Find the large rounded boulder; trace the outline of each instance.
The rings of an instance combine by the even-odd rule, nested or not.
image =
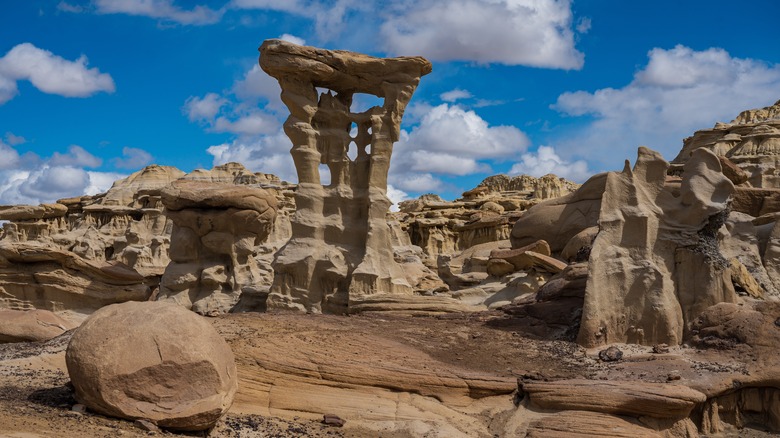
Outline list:
[[[67,368],[74,387],[76,399],[92,410],[105,415],[131,419],[147,419],[162,427],[181,430],[203,430],[212,427],[231,405],[237,388],[237,375],[234,356],[230,348],[211,325],[203,318],[175,304],[160,302],[126,302],[105,307],[92,314],[73,335],[66,353]]]

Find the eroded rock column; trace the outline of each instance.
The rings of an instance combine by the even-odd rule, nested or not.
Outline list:
[[[281,97],[291,114],[283,126],[293,145],[291,150],[299,180],[296,196],[297,211],[292,220],[292,238],[277,254],[274,264],[274,280],[267,307],[313,312],[347,313],[351,303],[361,302],[361,298],[379,293],[411,294],[412,290],[393,255],[390,232],[385,218],[391,204],[386,195],[388,170],[394,142],[398,140],[403,112],[423,75],[430,73],[432,65],[422,57],[380,58],[344,51],[331,51],[298,45],[278,40],[268,40],[261,46],[260,67],[278,80],[282,88]],[[384,99],[384,103],[360,113],[351,112],[354,93],[365,93]],[[320,165],[326,165],[331,182],[323,184]]]

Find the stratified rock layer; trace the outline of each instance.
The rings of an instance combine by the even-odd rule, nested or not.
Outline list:
[[[344,51],[331,51],[296,45],[279,40],[268,40],[261,46],[260,67],[278,80],[282,90],[282,99],[292,113],[283,126],[292,143],[292,154],[299,180],[296,195],[296,213],[292,220],[292,238],[277,254],[274,263],[274,281],[268,300],[268,307],[303,311],[343,313],[363,297],[380,292],[395,294],[411,294],[412,289],[393,256],[391,235],[386,218],[390,203],[386,195],[388,173],[393,143],[398,140],[403,113],[422,76],[431,71],[431,63],[420,57],[382,59]],[[384,99],[383,107],[376,106],[362,113],[353,113],[350,109],[354,93],[367,93]],[[330,184],[322,185],[320,164],[325,164],[330,175]],[[319,94],[316,87],[327,88],[327,92]],[[354,159],[350,158],[350,148],[354,151]]]
[[[672,173],[679,173],[683,164],[690,159],[692,152],[699,148],[705,148],[720,156],[725,157],[747,174],[747,182],[751,187],[770,188],[780,188],[780,127],[780,100],[773,105],[765,108],[742,111],[731,123],[718,123],[711,129],[697,131],[694,135],[685,139],[682,150],[672,162]]]
[[[162,427],[184,430],[204,430],[212,427],[231,405],[237,388],[237,373],[234,357],[230,348],[210,324],[197,315],[171,303],[147,302],[141,303],[129,302],[105,307],[91,315],[73,335],[66,353],[67,369],[74,387],[76,399],[90,409],[106,415],[130,419],[147,419]]]

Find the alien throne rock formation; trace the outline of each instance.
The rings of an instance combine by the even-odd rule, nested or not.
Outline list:
[[[275,277],[268,300],[267,307],[311,312],[344,313],[362,298],[379,293],[411,294],[412,290],[393,255],[390,231],[386,218],[391,203],[386,195],[388,173],[393,143],[398,140],[403,113],[422,76],[431,72],[431,63],[420,56],[382,59],[344,51],[331,51],[297,45],[278,40],[267,40],[260,48],[260,66],[264,71],[278,80],[282,89],[281,98],[292,113],[283,126],[293,145],[291,151],[297,171],[299,183],[295,198],[297,209],[292,221],[292,238],[277,254],[274,264]],[[358,114],[349,111],[355,93],[367,93],[384,99],[384,104]],[[327,165],[332,180],[328,185],[321,184],[320,164]],[[329,90],[318,95],[317,87]]]

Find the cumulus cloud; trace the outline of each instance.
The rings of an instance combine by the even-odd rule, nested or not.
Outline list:
[[[87,68],[87,58],[83,55],[74,61],[69,61],[50,52],[36,47],[29,43],[23,43],[14,47],[0,59],[0,104],[7,102],[18,93],[16,82],[20,80],[29,80],[34,87],[43,92],[68,97],[87,97],[102,91],[111,93],[115,91],[115,84],[110,74],[102,73],[96,68]]]
[[[305,45],[306,41],[302,38],[286,33],[285,33],[280,36],[279,35],[279,39],[299,45]]]
[[[112,161],[115,167],[123,169],[138,169],[148,165],[152,162],[153,156],[148,152],[140,148],[124,147],[122,151],[123,158],[114,158]]]
[[[576,28],[577,32],[582,33],[586,33],[590,30],[592,26],[592,22],[590,18],[586,17],[581,17],[577,22]]]
[[[396,188],[389,184],[388,183],[387,192],[387,196],[392,203],[390,210],[396,212],[394,211],[399,211],[398,203],[411,199],[409,195],[403,191]]]
[[[239,138],[231,142],[212,146],[207,149],[208,153],[213,156],[213,165],[218,165],[230,162],[239,162],[254,171],[272,173],[287,181],[297,181],[297,175],[290,152],[291,142],[281,129],[274,134],[257,136],[253,138],[249,137]]]
[[[123,178],[121,174],[111,172],[89,171],[83,168],[99,166],[101,160],[80,147],[73,144],[65,154],[56,152],[46,160],[28,152],[21,156],[10,146],[0,141],[0,204],[36,204],[52,202],[62,198],[105,192],[116,179]]]
[[[19,163],[20,157],[18,153],[14,148],[0,140],[0,170],[13,169],[17,167]]]
[[[558,156],[553,147],[547,146],[540,146],[535,153],[531,152],[523,154],[520,161],[514,164],[508,173],[512,175],[526,174],[531,176],[540,177],[551,173],[564,178],[578,182],[582,182],[592,175],[586,162],[582,160],[571,162],[564,160]]]
[[[12,146],[18,145],[21,144],[26,143],[27,140],[24,137],[16,135],[11,132],[6,132],[5,139],[8,144]]]
[[[138,16],[143,16],[186,25],[208,25],[220,21],[224,13],[224,9],[215,10],[203,5],[197,5],[190,9],[185,9],[174,4],[173,0],[94,0],[95,11],[100,14],[124,14]],[[60,10],[67,10],[68,5]]]
[[[442,190],[446,186],[440,178],[447,176],[461,176],[478,173],[488,174],[492,172],[490,162],[506,160],[525,152],[530,142],[525,134],[514,126],[491,126],[475,112],[456,105],[443,104],[434,107],[423,102],[409,107],[415,125],[410,131],[402,130],[399,142],[395,145],[389,179],[396,189],[412,193],[424,193]]]
[[[451,103],[456,101],[460,99],[468,99],[474,96],[467,90],[456,88],[455,89],[442,93],[440,97],[442,101]]]
[[[89,167],[93,168],[98,167],[102,164],[102,160],[88,152],[83,148],[77,145],[71,145],[67,153],[54,152],[49,161],[50,165],[55,167],[64,166]]]
[[[186,100],[182,109],[190,121],[207,121],[216,117],[222,107],[228,103],[228,101],[216,93],[207,93],[204,97],[191,96]]]
[[[378,2],[370,0],[288,0],[284,1],[270,0],[233,0],[229,5],[234,9],[257,9],[278,11],[308,18],[315,22],[315,30],[319,38],[326,41],[330,40],[339,35],[343,29],[347,28],[345,23],[349,15],[357,11],[374,11],[380,6]]]
[[[710,127],[717,121],[730,121],[742,110],[771,105],[780,93],[780,64],[769,64],[758,60],[735,58],[720,47],[699,51],[680,45],[671,49],[654,48],[649,52],[647,65],[635,73],[633,80],[623,88],[606,88],[590,92],[584,91],[568,92],[559,96],[553,108],[565,114],[573,116],[591,115],[593,120],[568,132],[555,140],[557,152],[567,158],[575,156],[583,157],[603,170],[620,169],[623,159],[635,156],[637,146],[645,145],[659,151],[668,159],[673,159],[681,147],[682,139],[699,129]]]
[[[384,49],[396,54],[407,55],[421,54],[435,61],[469,61],[566,69],[581,69],[584,62],[584,55],[575,48],[572,26],[573,18],[570,0],[408,0],[394,3],[380,29]]]

